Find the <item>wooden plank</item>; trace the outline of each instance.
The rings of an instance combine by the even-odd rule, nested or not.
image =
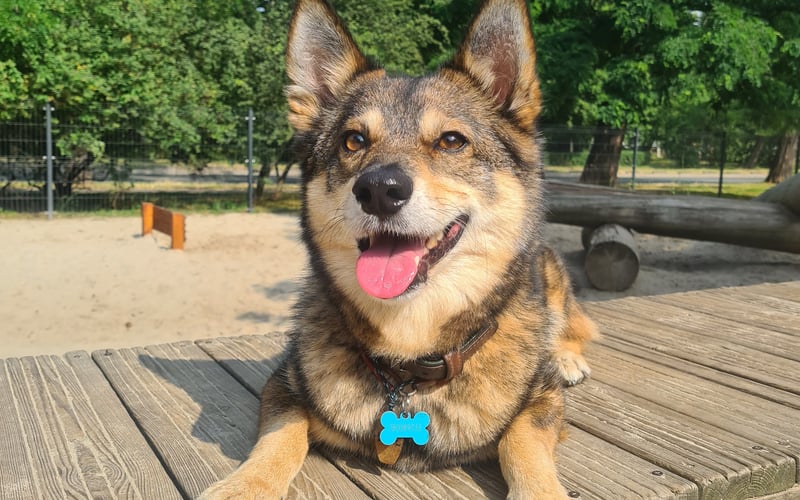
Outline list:
[[[796,302],[732,288],[732,289],[711,290],[704,292],[700,301],[695,293],[677,294],[652,298],[657,302],[674,305],[690,311],[701,312],[720,320],[758,327],[768,326],[770,330],[782,333],[791,336],[790,340],[796,342],[800,334],[800,322],[796,320],[800,315],[800,302]]]
[[[798,281],[789,281],[746,286],[732,288],[724,288],[718,290],[722,291],[733,291],[735,295],[753,295],[757,297],[768,297],[796,303],[800,303],[800,268],[797,275],[793,277],[788,277]],[[716,292],[718,289],[712,289],[707,292]]]
[[[54,498],[77,497],[108,498],[180,498],[179,493],[105,379],[86,353],[74,352],[65,357],[51,356],[30,357],[0,361],[0,402],[4,410],[0,414],[0,424],[4,442],[0,462],[0,498]]]
[[[656,466],[578,429],[574,429],[569,439],[559,447],[561,482],[571,491],[580,494],[580,498],[697,498],[697,488],[694,484],[667,471],[660,475],[651,474]],[[343,471],[372,496],[378,498],[505,498],[507,490],[496,463],[481,464],[427,474],[402,474],[377,468],[373,465],[350,459],[328,457]],[[267,336],[252,336],[214,339],[201,341],[197,344],[228,369],[254,393],[258,393],[269,375],[275,368],[285,341],[283,333]]]
[[[760,398],[775,402],[787,407],[800,410],[800,395],[795,394],[698,364],[667,355],[656,350],[645,348],[621,339],[605,336],[601,342],[618,352],[623,352],[641,359],[645,359],[654,363],[670,367],[679,367],[682,372],[694,375]]]
[[[778,451],[792,457],[796,468],[792,483],[800,475],[800,410],[790,408],[707,381],[685,373],[676,368],[671,368],[615,351],[603,345],[597,345],[590,352],[590,363],[593,368],[592,377],[596,380],[652,402],[679,412],[687,416],[752,440],[753,445]]]
[[[285,333],[276,332],[268,335],[253,335],[233,337],[225,337],[196,341],[197,345],[213,358],[254,395],[260,396],[262,388],[270,374],[277,368],[283,355],[286,338]]]
[[[756,451],[752,440],[733,434],[595,380],[591,380],[569,391],[568,417],[573,424],[588,432],[620,447],[675,474],[693,481],[699,487],[699,499],[749,498],[753,496],[769,494],[789,488],[794,484],[795,462],[789,457],[766,446]]]
[[[800,394],[800,363],[780,356],[765,353],[734,343],[732,339],[717,338],[711,331],[687,331],[687,322],[676,325],[665,325],[660,322],[661,318],[658,308],[652,308],[652,301],[647,308],[647,299],[624,299],[613,303],[593,303],[585,305],[590,314],[600,325],[604,335],[623,340],[685,360],[699,364],[796,394]],[[646,309],[653,313],[646,318],[638,317]]]
[[[255,439],[258,400],[203,351],[189,341],[175,344],[133,349],[98,351],[93,356],[132,415],[154,446],[185,496],[195,497],[211,484],[231,472],[247,455]],[[324,498],[335,495],[345,498],[364,498],[363,493],[329,463],[313,452],[292,485],[289,496],[293,498]]]
[[[749,349],[796,361],[800,361],[800,349],[796,349],[798,338],[793,335],[784,334],[773,329],[772,323],[748,324],[742,321],[735,321],[696,310],[707,306],[701,305],[712,299],[705,295],[692,297],[679,294],[675,297],[650,297],[631,300],[635,307],[626,311],[624,318],[629,318],[640,326],[658,323],[678,332],[693,333],[705,343],[712,344],[718,342],[728,345],[735,344]],[[616,310],[612,313],[602,310],[598,314],[620,316]],[[748,307],[743,304],[738,304],[739,311]],[[752,355],[759,356],[758,352]]]
[[[770,495],[761,497],[755,500],[796,500],[800,499],[800,485],[795,485],[794,487],[788,490]]]
[[[172,237],[173,229],[173,223],[172,212],[157,206],[153,206],[153,229],[157,230]]]
[[[576,427],[570,426],[568,438],[560,444],[558,452],[562,483],[571,494],[571,498],[592,499],[674,498],[679,499],[698,499],[699,491],[695,484],[669,471],[663,469],[622,449]]]
[[[764,295],[794,302],[800,302],[800,272],[794,276],[788,276],[788,278],[795,281],[783,281],[775,283],[763,283],[759,285],[753,285],[745,287],[738,287],[744,291],[751,291],[760,295]]]

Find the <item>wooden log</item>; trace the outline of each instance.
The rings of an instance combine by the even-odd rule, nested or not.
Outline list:
[[[607,224],[598,227],[592,231],[588,239],[588,246],[585,258],[585,271],[590,282],[595,288],[605,291],[622,291],[628,289],[635,281],[639,271],[639,258],[634,238],[630,231],[623,227],[615,224]]]
[[[800,174],[796,174],[764,192],[756,198],[759,201],[777,203],[785,207],[795,214],[800,216]]]
[[[746,201],[694,196],[664,196],[633,194],[615,190],[568,186],[561,183],[549,182],[547,195],[549,207],[548,222],[594,227],[609,223],[618,224],[641,233],[727,243],[796,253],[800,253],[800,219],[782,205],[757,201]]]

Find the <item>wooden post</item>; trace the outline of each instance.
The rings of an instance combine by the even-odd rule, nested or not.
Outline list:
[[[623,227],[615,224],[606,224],[594,229],[588,239],[588,246],[585,261],[585,271],[589,280],[596,289],[607,291],[623,291],[630,287],[637,278],[639,270],[639,258],[632,232]]]
[[[151,233],[153,228],[153,211],[154,205],[151,203],[143,202],[141,206],[142,220],[142,234],[143,236]]]
[[[172,216],[171,249],[184,249],[185,233],[185,216],[182,214],[172,212]]]

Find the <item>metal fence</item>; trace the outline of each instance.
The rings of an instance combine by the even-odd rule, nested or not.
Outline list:
[[[256,164],[253,151],[253,113],[243,113],[240,135],[248,139],[231,144],[200,144],[196,156],[176,155],[151,143],[139,131],[128,129],[100,130],[95,126],[58,123],[49,107],[45,107],[40,115],[25,121],[0,122],[0,211],[29,212],[47,212],[50,217],[55,212],[114,210],[136,208],[145,200],[169,207],[197,206],[226,208],[239,207],[253,208],[253,189],[257,183]]]
[[[253,209],[255,185],[270,169],[261,169],[264,156],[254,157],[253,151],[261,149],[253,135],[253,121],[260,118],[250,111],[242,114],[240,137],[234,144],[208,144],[209,151],[200,152],[201,161],[176,157],[152,144],[136,130],[115,130],[99,132],[88,125],[60,124],[49,108],[28,121],[0,122],[0,211],[35,212],[99,211],[136,208],[143,200],[173,208],[192,206]],[[547,178],[576,181],[601,132],[618,136],[620,176],[617,185],[632,188],[643,182],[697,182],[717,185],[721,192],[724,182],[739,182],[722,174],[725,166],[750,164],[753,173],[744,177],[756,182],[767,175],[766,163],[775,145],[774,141],[742,133],[715,134],[707,133],[656,134],[635,129],[624,131],[609,129],[545,126],[542,131]],[[672,168],[666,174],[637,174],[636,167],[649,166]],[[688,176],[676,175],[674,170],[705,166],[705,173]]]

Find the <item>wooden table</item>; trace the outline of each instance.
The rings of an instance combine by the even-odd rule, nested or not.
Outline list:
[[[732,499],[777,494],[774,498],[799,498],[800,446],[800,281],[586,304],[588,311],[600,323],[605,339],[588,354],[594,371],[591,380],[569,391],[570,438],[560,446],[559,465],[563,483],[573,498],[709,498]],[[141,348],[69,353],[65,355],[0,360],[0,498],[192,498],[217,479],[227,474],[245,457],[254,438],[258,400],[256,395],[281,354],[282,335],[278,334],[175,343]],[[506,492],[496,464],[483,464],[431,474],[402,475],[312,452],[290,490],[293,498],[500,498]]]

